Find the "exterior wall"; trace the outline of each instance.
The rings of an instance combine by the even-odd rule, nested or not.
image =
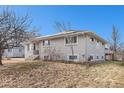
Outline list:
[[[24,57],[24,47],[17,47],[10,49],[10,51],[7,50],[9,49],[5,49],[4,52],[3,56],[6,57]]]
[[[87,49],[86,47],[87,54],[86,52],[87,58],[88,60],[88,57],[93,56],[93,61],[101,60],[105,60],[105,46],[101,44],[103,43],[99,42],[99,44],[97,44],[97,41],[94,37],[94,41],[92,41],[90,40],[91,36],[87,36],[86,40],[87,38],[86,42],[88,43],[86,45]],[[97,57],[98,57],[98,58],[97,59]]]
[[[78,34],[77,39],[78,37],[77,42],[78,43],[73,45],[74,55],[77,55],[78,56],[78,60],[75,61],[78,61],[83,62],[88,61],[88,59],[92,54],[93,58],[93,61],[101,60],[105,60],[105,49],[104,45],[102,45],[101,41],[99,45],[97,45],[96,40],[95,38],[94,42],[91,42],[90,40],[90,36],[81,35],[79,36]],[[49,54],[45,52],[47,51],[45,50],[51,49],[51,50],[55,49],[56,54],[59,55],[60,55],[59,60],[68,60],[68,56],[72,54],[71,51],[71,50],[70,46],[65,44],[65,38],[63,37],[59,38],[53,39],[50,40],[50,45],[47,45],[43,46],[43,42],[42,40],[40,41],[39,42],[37,46],[38,46],[39,54],[41,60],[44,60],[44,56],[46,56]],[[25,57],[26,59],[31,58],[32,58],[33,54],[33,43],[30,43],[30,49],[31,50],[27,51],[27,44],[25,47]],[[98,59],[97,57],[98,55]]]
[[[38,52],[40,52],[39,49],[39,44],[41,43],[36,43],[35,51],[33,48],[34,44],[34,43],[30,43],[26,44],[25,45],[25,59],[30,59],[34,58],[35,54],[34,52],[38,50]],[[29,44],[29,49],[28,51],[28,46]]]
[[[124,59],[123,60],[124,55],[120,53],[115,53],[114,55],[112,54],[106,54],[106,60],[109,61],[113,61],[114,60],[119,61],[123,61]]]
[[[45,53],[44,52],[47,47],[55,48],[56,49],[58,54],[60,54],[61,58],[60,56],[60,60],[68,60],[68,56],[71,55],[72,55],[71,47],[70,46],[65,44],[65,38],[64,37],[62,38],[54,39],[50,40],[51,45],[49,46],[43,46],[43,41],[40,42],[41,47],[40,45],[40,52],[41,50],[40,54],[40,58],[43,59],[44,59]],[[77,39],[77,44],[75,44],[73,45],[74,55],[77,55],[78,56],[78,60],[75,61],[82,61],[80,62],[85,61],[85,55],[84,57],[85,53],[85,37],[81,36],[78,36]]]
[[[113,57],[112,58],[112,54],[105,54],[105,60],[110,61],[111,61]]]
[[[33,54],[32,47],[33,45],[30,43],[25,45],[25,59],[29,59]],[[29,49],[28,51],[28,46],[29,44]]]

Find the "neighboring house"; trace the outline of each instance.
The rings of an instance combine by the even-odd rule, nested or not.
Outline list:
[[[105,60],[109,60],[108,61],[113,59],[113,52],[111,48],[110,44],[106,44],[105,47]]]
[[[124,53],[120,51],[117,51],[115,54],[112,50],[112,46],[111,48],[110,44],[106,44],[105,47],[105,60],[112,61],[113,60],[120,61],[124,60]]]
[[[16,58],[24,58],[24,46],[21,46],[12,48],[8,49],[5,49],[3,55],[3,57],[7,57]]]
[[[46,59],[53,60],[58,60],[73,61],[77,61],[84,62],[89,60],[90,58],[90,61],[94,61],[105,60],[105,47],[106,41],[94,33],[89,31],[66,31],[64,32],[60,32],[60,33],[48,36],[44,36],[38,37],[30,41],[25,43],[25,58],[26,60],[40,58],[38,59],[44,60],[48,60]],[[68,40],[68,37],[71,37],[72,41],[71,44]],[[72,48],[73,50],[73,56],[72,53]]]
[[[7,49],[4,50],[3,57],[7,57],[16,58],[24,58],[25,52],[24,46],[23,42],[21,43],[16,47],[11,48]],[[38,36],[35,32],[26,32],[25,35],[26,39],[24,40],[26,41],[30,40]]]

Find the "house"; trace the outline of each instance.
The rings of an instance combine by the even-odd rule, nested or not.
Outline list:
[[[25,52],[24,45],[22,41],[18,46],[11,48],[9,48],[4,50],[3,57],[16,58],[24,58]],[[32,39],[38,36],[39,35],[35,32],[25,32],[25,37],[26,37],[25,41],[31,40]]]
[[[81,61],[79,62],[94,61],[105,60],[105,45],[107,42],[99,36],[94,33],[90,31],[66,31],[62,32],[52,35],[38,37],[30,41],[25,43],[25,58],[26,60],[37,59],[39,58],[41,60],[57,60],[74,61]],[[71,43],[70,41],[71,39]]]
[[[110,44],[107,43],[105,46],[105,60],[110,61],[113,59],[113,52],[111,48]]]
[[[124,59],[124,53],[122,51],[118,51],[114,53],[114,52],[110,44],[106,44],[105,47],[105,60],[110,61],[114,60],[119,61],[123,61]]]
[[[7,49],[4,50],[3,57],[5,57],[8,58],[6,57],[13,58],[24,58],[24,46],[20,45],[20,46]]]

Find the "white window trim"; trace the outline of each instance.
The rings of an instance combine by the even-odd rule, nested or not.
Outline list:
[[[90,42],[94,42],[97,40],[93,37],[91,37],[89,38],[90,40]],[[93,38],[93,41],[91,39],[92,38]]]
[[[74,54],[74,56],[77,56],[77,59],[74,59],[74,61],[79,61],[79,54]],[[69,56],[73,55],[71,54],[67,54],[67,61],[71,61],[69,58]]]
[[[51,43],[51,40],[46,40],[42,40],[42,46],[50,46],[51,45],[50,41]],[[45,41],[48,41],[49,44],[45,44]],[[44,45],[43,42],[43,41],[44,41]]]
[[[77,43],[67,44],[66,43],[66,38],[68,37],[64,37],[64,44],[65,46],[74,45],[78,45],[78,35],[76,36],[77,38]],[[75,36],[75,35],[74,34],[74,36]]]

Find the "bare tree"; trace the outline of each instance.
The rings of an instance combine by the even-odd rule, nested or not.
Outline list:
[[[25,34],[25,41],[28,41],[35,38],[36,37],[42,36],[38,33],[38,30],[36,29],[32,29],[31,31],[25,32],[24,36]]]
[[[120,36],[119,31],[113,24],[112,37],[112,44],[113,56],[113,60],[115,60],[114,55],[117,51],[120,41]]]
[[[120,43],[117,49],[118,52],[120,53],[124,53],[124,43]]]
[[[2,65],[2,57],[4,50],[5,49],[12,48],[18,46],[21,42],[25,40],[26,36],[26,32],[24,31],[28,31],[27,30],[30,25],[31,21],[30,22],[30,17],[27,15],[21,16],[17,16],[14,11],[10,11],[9,9],[4,9],[0,14],[0,65]]]
[[[55,21],[55,22],[54,26],[57,32],[70,31],[71,29],[71,23],[69,21],[68,23]]]
[[[62,22],[55,22],[55,27],[57,31],[58,32],[71,31],[72,30],[71,25],[71,23],[70,22],[66,23]],[[66,40],[66,44],[67,42],[69,47],[70,47],[71,51],[71,55],[74,56],[74,44],[72,44],[76,41],[74,39],[73,32],[72,35],[67,35],[65,36]],[[73,58],[72,61],[74,60]]]
[[[120,42],[120,37],[119,30],[113,25],[112,38],[113,50],[115,53],[117,50],[118,46]]]
[[[54,60],[59,60],[60,58],[60,54],[61,56],[60,52],[61,53],[59,49],[58,51],[55,47],[51,47],[49,44],[47,47],[45,47],[44,53],[46,56],[45,60],[51,60],[49,61]]]

